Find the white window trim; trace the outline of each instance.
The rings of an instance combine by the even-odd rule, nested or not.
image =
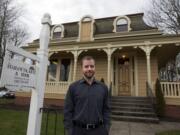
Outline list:
[[[81,34],[81,26],[83,22],[91,22],[91,34],[90,41],[94,41],[94,23],[95,21],[92,16],[88,15],[87,15],[83,17],[82,17],[78,24],[79,24],[79,32],[77,41],[79,41],[77,42],[81,41],[81,36],[80,38]],[[82,21],[86,18],[89,18],[91,20],[89,21]]]
[[[130,21],[129,17],[125,16],[120,16],[116,17],[116,18],[113,23],[113,27],[114,26],[113,32],[117,33],[121,33],[117,31],[117,21],[120,19],[126,19],[128,24],[128,28],[127,32],[131,31],[133,29],[130,27],[131,23],[131,19]],[[124,32],[126,31],[121,31]]]
[[[61,31],[62,30],[60,38],[63,38],[64,36],[64,26],[60,24],[59,24],[57,25],[56,25],[52,28],[51,33],[51,39],[53,39],[53,35],[54,31],[57,27],[61,27]]]

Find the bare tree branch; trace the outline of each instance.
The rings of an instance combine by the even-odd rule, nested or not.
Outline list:
[[[146,19],[148,24],[154,26],[155,26],[164,31],[164,32],[171,33],[179,34],[180,32],[180,0],[151,0],[151,4],[148,10],[146,10]]]

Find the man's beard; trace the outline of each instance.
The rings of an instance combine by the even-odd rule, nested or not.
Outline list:
[[[92,79],[94,77],[94,73],[93,72],[91,76],[89,76],[85,74],[84,75],[88,80]]]

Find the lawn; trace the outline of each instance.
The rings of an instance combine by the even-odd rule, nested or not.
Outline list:
[[[172,130],[170,131],[165,131],[158,133],[155,134],[157,135],[180,135],[180,130]]]
[[[17,111],[8,109],[4,109],[0,108],[0,135],[25,135],[26,133],[27,127],[28,115],[28,111]],[[64,133],[63,123],[63,119],[62,114],[58,114],[57,119],[57,126],[56,135],[63,135]],[[55,125],[54,123],[55,115],[52,113],[50,113],[49,118],[48,134],[47,135],[54,135],[54,129]],[[41,135],[46,135],[45,133],[46,121],[46,113],[44,113],[43,116],[41,132]]]

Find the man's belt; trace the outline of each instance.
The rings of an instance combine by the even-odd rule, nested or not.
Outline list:
[[[86,129],[86,130],[93,129],[97,128],[105,124],[102,123],[104,122],[102,121],[97,122],[99,123],[93,124],[89,124],[91,123],[87,124],[81,122],[75,121],[73,121],[74,126],[75,126]]]

